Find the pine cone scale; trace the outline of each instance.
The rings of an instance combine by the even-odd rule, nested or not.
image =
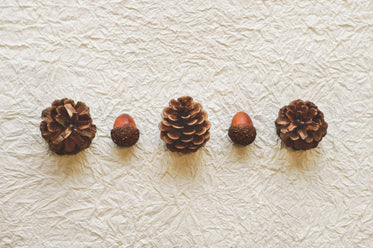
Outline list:
[[[91,123],[85,123],[87,122],[82,123],[78,122],[78,126],[74,129],[76,130],[79,131],[77,130],[81,130],[88,129],[91,125]]]
[[[60,134],[58,134],[52,138],[51,142],[52,144],[57,146],[58,145],[59,145],[60,143],[62,147],[63,143],[62,145],[61,143],[64,141],[64,137]]]
[[[42,116],[42,120],[48,122],[52,121],[53,119],[53,117],[51,115],[51,110],[52,108],[50,107],[48,108],[44,110],[43,109]]]
[[[176,111],[178,110],[179,105],[180,105],[178,101],[174,99],[171,99],[169,103],[170,107],[171,108]]]
[[[315,141],[319,142],[322,138],[323,137],[323,133],[320,131],[318,132],[316,132],[313,137],[314,137]]]
[[[82,136],[86,136],[85,137],[93,139],[95,136],[96,131],[96,127],[95,126],[91,126],[90,128],[82,130],[78,130],[80,131],[76,132]]]
[[[196,130],[192,127],[190,127],[186,126],[183,131],[183,134],[186,135],[191,135],[195,134]]]
[[[303,129],[298,129],[298,131],[297,131],[299,135],[302,140],[305,140],[308,136],[307,132]]]
[[[191,110],[189,114],[190,116],[190,118],[194,118],[197,114],[201,112],[202,108],[202,105],[199,103],[195,103],[193,110]]]
[[[191,119],[193,120],[189,120],[186,124],[188,126],[194,126],[199,123],[197,123],[198,121],[198,119]]]
[[[52,133],[58,132],[63,130],[61,126],[56,122],[48,122],[50,123],[45,122],[47,126],[48,131]]]
[[[174,129],[171,130],[167,132],[167,136],[172,140],[178,140],[182,135],[182,134]]]
[[[65,103],[64,107],[66,111],[67,112],[69,117],[72,118],[74,115],[75,114],[77,113],[75,109],[70,103],[66,104]]]
[[[201,114],[198,119],[196,123],[198,125],[199,125],[205,122],[205,120],[207,117],[207,113],[204,111],[202,111]]]
[[[295,133],[291,133],[291,134],[289,135],[290,139],[294,140],[292,141],[299,140],[300,137],[296,134]]]
[[[277,123],[280,125],[284,125],[285,126],[290,124],[290,121],[285,120],[277,118],[279,119],[276,120],[276,124]]]
[[[205,137],[201,136],[194,136],[193,139],[192,143],[195,145],[197,145],[197,146],[202,144],[204,141]]]
[[[196,127],[195,134],[199,136],[204,134],[205,132],[206,134],[207,128],[206,127],[200,126],[201,127]]]
[[[178,141],[174,144],[175,148],[176,148],[181,150],[186,148],[188,145],[187,144],[180,141]]]
[[[194,137],[192,136],[186,136],[180,140],[184,143],[188,143],[193,141]]]
[[[307,125],[306,130],[309,131],[317,131],[320,127],[321,126],[317,123],[309,123],[309,125]]]
[[[67,111],[64,105],[59,105],[56,109],[56,110],[58,116],[62,116],[66,118],[66,119],[68,118],[67,113]]]
[[[62,126],[66,126],[68,123],[68,121],[66,117],[61,115],[56,115],[55,120],[57,122]]]
[[[82,115],[88,114],[89,116],[89,107],[84,104],[86,103],[78,102],[75,107],[75,109],[77,113],[79,116]]]
[[[85,114],[84,115],[78,116],[76,120],[74,121],[78,124],[86,125],[88,124],[92,124],[92,120],[90,116]]]
[[[85,141],[84,140],[81,136],[76,135],[72,135],[71,138],[75,143],[77,146],[81,146],[83,145]]]
[[[68,153],[70,153],[74,151],[76,145],[74,141],[71,138],[67,138],[65,141],[65,151]]]
[[[61,134],[61,136],[65,139],[66,139],[71,135],[72,131],[71,127],[69,127],[65,129]]]
[[[167,126],[162,122],[164,121],[160,122],[158,125],[158,128],[162,131],[168,131],[169,130],[169,126]]]
[[[168,137],[166,132],[162,132],[161,135],[161,139],[163,139],[164,140],[166,144],[170,144],[174,143],[174,140],[173,140]]]
[[[287,118],[288,118],[290,122],[293,122],[294,121],[295,113],[290,111],[290,110],[285,112],[287,113],[285,114]]]
[[[315,140],[311,137],[306,137],[308,138],[304,141],[307,143],[310,143],[314,141]]]
[[[171,125],[171,127],[177,129],[181,129],[185,128],[184,125],[179,124],[175,123]]]

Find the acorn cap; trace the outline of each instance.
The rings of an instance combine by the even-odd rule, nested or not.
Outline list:
[[[256,136],[256,130],[254,126],[252,125],[241,125],[237,126],[235,125],[231,125],[228,131],[228,134],[230,138],[234,143],[239,144],[245,146],[250,144],[255,140]]]
[[[130,125],[125,125],[127,126],[117,127],[112,129],[111,132],[111,137],[114,143],[118,145],[118,146],[129,147],[133,145],[138,141],[140,132],[139,132],[138,128]]]

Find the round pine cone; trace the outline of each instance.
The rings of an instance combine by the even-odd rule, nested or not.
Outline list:
[[[316,147],[321,140],[326,135],[328,124],[325,122],[323,113],[322,113],[313,102],[298,100],[293,101],[287,106],[285,106],[280,109],[278,117],[275,122],[278,135],[286,145],[296,150],[307,150]]]
[[[73,100],[65,98],[53,101],[52,106],[43,110],[42,115],[43,120],[40,124],[40,128],[42,136],[48,143],[51,150],[60,155],[69,154],[75,154],[88,147],[95,136],[96,131],[96,127],[92,122],[88,107],[82,102],[78,102],[75,104]]]
[[[172,99],[169,103],[169,107],[164,108],[162,115],[162,120],[159,124],[159,128],[161,131],[160,138],[164,140],[169,150],[173,152],[177,152],[188,153],[197,151],[201,147],[209,140],[210,135],[209,131],[211,124],[207,119],[207,113],[202,108],[201,104],[193,101],[193,98],[189,96],[184,96],[177,99],[178,100]]]

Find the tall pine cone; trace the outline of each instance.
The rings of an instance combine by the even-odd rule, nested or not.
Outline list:
[[[52,106],[43,110],[42,115],[43,120],[40,125],[40,128],[42,136],[49,144],[51,150],[60,155],[67,154],[75,154],[88,147],[95,136],[96,131],[96,127],[92,122],[88,107],[82,102],[78,102],[75,104],[73,100],[65,98],[53,101]]]
[[[298,100],[293,101],[287,106],[282,107],[279,112],[279,115],[275,122],[277,133],[281,139],[286,145],[295,149],[296,150],[307,150],[316,147],[321,140],[326,135],[328,124],[325,122],[323,113],[322,113],[313,102]]]
[[[209,140],[210,135],[209,131],[211,124],[207,119],[207,113],[202,108],[201,104],[193,101],[193,98],[189,96],[184,96],[177,99],[178,100],[172,99],[169,103],[169,107],[164,108],[162,115],[162,120],[159,124],[159,128],[161,131],[160,137],[164,140],[169,150],[173,152],[177,152],[188,153],[197,151],[201,147]]]

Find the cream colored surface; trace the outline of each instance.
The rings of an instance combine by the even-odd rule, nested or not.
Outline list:
[[[373,247],[373,131],[373,5],[371,0],[351,1],[190,1],[48,0],[0,0],[0,223],[0,247]],[[82,101],[90,107],[98,132],[90,148],[74,156],[58,156],[50,152],[39,131],[41,111],[62,96]],[[160,138],[158,127],[161,112],[171,98],[189,94],[205,108],[212,124],[211,139],[203,149],[194,154],[184,156],[168,152]],[[316,149],[304,152],[285,149],[276,135],[274,124],[279,108],[298,98],[315,102],[324,113],[329,124],[328,134]],[[116,116],[122,113],[131,113],[142,133],[137,145],[129,149],[115,147],[110,138],[110,131]],[[233,146],[226,135],[232,117],[236,111],[246,111],[251,115],[258,134],[256,141],[248,147]]]

